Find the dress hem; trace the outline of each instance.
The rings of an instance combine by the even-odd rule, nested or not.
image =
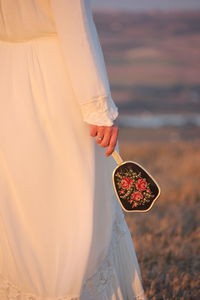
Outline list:
[[[17,287],[11,283],[0,273],[0,299],[3,300],[117,300],[115,299],[124,300],[147,300],[142,285],[142,280],[140,271],[135,252],[134,251],[132,239],[122,211],[117,202],[118,210],[115,221],[113,225],[113,233],[108,253],[103,262],[93,275],[85,280],[81,291],[80,295],[70,295],[53,298],[37,296],[30,293],[23,292]]]

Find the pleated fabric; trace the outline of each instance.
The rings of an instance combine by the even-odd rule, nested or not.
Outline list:
[[[0,73],[1,85],[0,129],[1,149],[0,153],[1,167],[1,206],[2,220],[10,245],[10,249],[3,249],[6,256],[10,253],[11,259],[4,259],[3,273],[7,272],[9,278],[20,286],[23,277],[23,286],[28,290],[35,291],[42,296],[54,296],[63,291],[73,295],[76,282],[82,282],[82,278],[88,268],[88,258],[95,268],[105,253],[109,240],[113,218],[113,211],[112,190],[107,186],[111,181],[111,170],[114,163],[112,157],[107,158],[103,154],[104,149],[100,148],[89,134],[89,126],[82,121],[80,110],[77,103],[73,99],[73,94],[69,85],[59,50],[57,37],[31,40],[27,42],[14,44],[6,42],[0,42],[1,69]],[[105,231],[104,222],[108,225]],[[91,254],[91,247],[95,248]],[[103,223],[102,213],[105,219]]]
[[[103,300],[147,300],[142,285],[142,278],[133,242],[128,227],[124,218],[124,215],[118,202],[115,202],[115,220],[113,226],[111,240],[107,254],[102,263],[93,275],[84,281],[80,297],[74,297],[66,296],[54,298],[42,298],[30,293],[25,293],[6,279],[6,278],[0,275],[0,293],[1,299],[24,300]]]
[[[144,299],[139,267],[130,234],[124,220],[116,216],[122,213],[112,187],[112,172],[116,164],[113,158],[104,156],[105,148],[100,147],[89,133],[89,124],[93,120],[99,124],[101,117],[105,124],[112,124],[118,113],[110,93],[104,64],[98,74],[98,68],[89,68],[97,62],[103,65],[103,58],[98,47],[91,48],[93,52],[85,52],[88,63],[81,65],[80,59],[80,73],[88,77],[88,81],[77,83],[79,79],[79,69],[74,70],[68,56],[66,40],[62,38],[62,31],[58,21],[61,4],[68,4],[72,10],[79,6],[80,17],[86,16],[83,9],[89,10],[89,6],[84,6],[85,1],[70,2],[62,0],[58,0],[58,11],[56,4],[46,0],[36,0],[22,1],[0,0],[0,22],[2,26],[0,32],[0,183],[0,300],[85,300]],[[76,46],[76,56],[85,55],[81,51],[81,42],[89,36],[82,33],[77,41],[71,44],[69,53],[73,54],[72,48]],[[58,28],[57,33],[53,15],[55,16]],[[119,151],[118,142],[115,150]],[[83,20],[92,20],[89,17]],[[84,24],[81,19],[79,24]]]

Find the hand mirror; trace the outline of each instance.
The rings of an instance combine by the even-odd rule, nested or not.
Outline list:
[[[118,200],[123,210],[127,212],[145,212],[149,211],[152,207],[155,201],[159,196],[161,191],[159,186],[155,179],[147,172],[144,167],[137,163],[132,161],[123,161],[121,157],[117,151],[113,151],[112,155],[118,165],[116,167],[113,171],[112,176],[112,180],[115,192]]]

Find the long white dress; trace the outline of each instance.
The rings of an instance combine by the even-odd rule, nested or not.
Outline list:
[[[112,172],[116,164],[112,156],[104,156],[105,149],[96,144],[95,138],[89,135],[89,124],[104,125],[111,126],[118,115],[118,109],[112,99],[101,48],[93,19],[89,0],[0,0],[0,300],[122,300],[145,299],[140,271],[133,243],[123,213],[114,193],[111,180]],[[116,150],[120,151],[117,143]]]

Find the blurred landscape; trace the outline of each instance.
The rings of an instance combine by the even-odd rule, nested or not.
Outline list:
[[[200,300],[200,247],[199,243],[200,233],[199,221],[200,217],[200,123],[190,121],[200,116],[200,11],[191,11],[163,11],[139,12],[95,12],[94,16],[104,53],[113,98],[119,109],[120,115],[119,148],[123,159],[137,162],[146,168],[161,186],[161,195],[155,203],[154,207],[148,213],[124,213],[132,235],[142,274],[144,288],[148,299],[157,300]],[[190,117],[188,122],[177,122],[181,120],[186,120]]]
[[[116,10],[114,11],[119,10],[140,11],[147,11],[155,9],[163,10],[188,9],[200,9],[200,2],[197,0],[169,0],[165,1],[155,0],[122,0],[124,1],[118,0],[100,0],[102,1],[96,0],[91,0],[94,9],[103,10]]]
[[[153,113],[181,113],[196,112],[200,113],[200,9],[199,11],[151,12],[135,13],[131,12],[95,13],[94,16],[103,49],[112,91],[113,98],[120,108],[120,113],[140,113],[146,111]]]

